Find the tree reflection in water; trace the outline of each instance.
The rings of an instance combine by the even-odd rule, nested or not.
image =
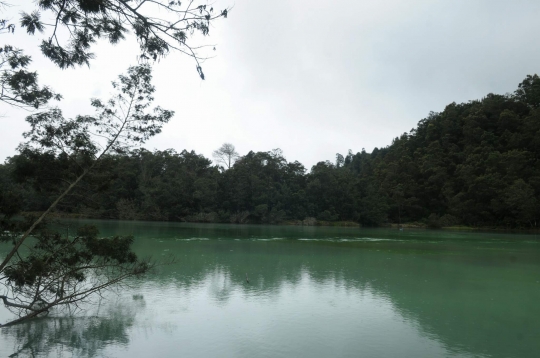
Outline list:
[[[0,332],[4,339],[4,344],[12,343],[12,347],[6,346],[0,347],[0,355],[11,357],[45,357],[52,356],[101,357],[103,349],[110,345],[123,346],[129,344],[129,330],[133,325],[136,313],[145,307],[144,297],[135,294],[131,302],[119,302],[109,303],[105,309],[97,308],[95,315],[82,317],[49,317],[33,320],[27,323],[1,328]]]
[[[110,231],[136,234],[135,251],[156,257],[173,253],[178,258],[174,264],[163,266],[123,293],[128,301],[110,305],[95,316],[104,318],[46,319],[23,326],[4,328],[0,337],[0,356],[81,356],[146,357],[154,355],[166,357],[187,356],[253,357],[262,356],[282,357],[372,356],[537,357],[540,350],[540,327],[537,318],[540,314],[540,246],[535,237],[480,233],[399,232],[390,230],[346,230],[338,229],[282,227],[195,226],[164,223],[105,222],[102,226]],[[144,294],[148,306],[144,309],[144,300],[134,294]]]

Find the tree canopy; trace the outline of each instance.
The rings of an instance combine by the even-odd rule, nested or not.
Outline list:
[[[250,152],[242,156],[226,171],[222,171],[207,158],[194,152],[169,150],[151,152],[143,149],[105,157],[101,190],[87,200],[79,200],[81,195],[68,198],[60,208],[64,212],[100,218],[247,223],[275,223],[313,218],[322,221],[352,221],[365,225],[385,225],[391,223],[419,222],[433,227],[457,225],[488,227],[537,228],[540,217],[540,115],[535,93],[540,83],[539,76],[526,77],[514,94],[506,95],[489,94],[482,99],[460,104],[451,103],[440,113],[431,113],[410,132],[400,135],[387,147],[336,156],[336,162],[320,161],[308,171],[300,162],[288,162],[280,150],[265,152]],[[34,171],[66,165],[67,157],[22,152],[5,163],[2,173],[13,173],[12,185],[21,185],[21,201],[25,211],[40,211],[51,201],[46,179],[38,183],[32,179]],[[54,175],[49,178],[52,183],[56,180]]]

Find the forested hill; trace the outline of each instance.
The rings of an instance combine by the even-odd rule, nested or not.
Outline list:
[[[155,151],[138,150],[125,155],[109,156],[87,181],[59,206],[59,210],[99,218],[250,223],[278,223],[287,220],[303,220],[310,217],[326,221],[355,221],[367,226],[418,221],[434,226],[462,225],[509,227],[537,227],[540,217],[540,79],[537,75],[527,77],[513,94],[501,95],[489,94],[483,99],[460,104],[452,103],[439,113],[433,113],[419,122],[417,128],[396,138],[389,147],[336,156],[336,162],[320,162],[308,172],[300,162],[288,162],[279,149],[268,152],[251,152],[241,157],[227,170],[217,167],[208,159],[193,152]],[[78,170],[68,157],[26,149],[0,167],[2,190],[1,204],[4,208],[16,206],[25,211],[43,211],[66,184],[63,180],[72,178]]]

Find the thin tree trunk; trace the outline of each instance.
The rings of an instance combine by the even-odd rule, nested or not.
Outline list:
[[[139,84],[137,81],[137,85],[131,99],[130,105],[121,127],[112,139],[90,167],[84,170],[82,174],[53,202],[49,207],[32,225],[21,237],[17,242],[13,248],[0,265],[0,273],[13,257],[27,237],[30,235],[37,225],[43,221],[43,220],[70,191],[74,188],[87,173],[91,170],[116,142],[119,136],[123,131],[131,112],[135,92]]]
[[[85,169],[81,175],[55,200],[49,207],[31,226],[21,237],[0,265],[0,273],[16,253],[26,238],[30,235],[37,225],[39,225],[43,220],[56,206],[60,202],[80,181],[88,172],[93,166],[88,169]]]

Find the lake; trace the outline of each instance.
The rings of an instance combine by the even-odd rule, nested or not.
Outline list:
[[[71,317],[50,317],[0,330],[0,357],[260,357],[538,357],[540,353],[540,241],[535,234],[521,234],[412,230],[275,226],[250,226],[85,220],[78,223],[95,223],[104,235],[135,234],[135,251],[141,256],[149,255],[158,260],[174,255],[176,263],[159,268],[142,280],[131,281],[129,286],[108,294],[108,298]],[[8,317],[3,305],[0,309],[0,322],[6,321]],[[0,251],[1,257],[8,246],[2,245]]]

